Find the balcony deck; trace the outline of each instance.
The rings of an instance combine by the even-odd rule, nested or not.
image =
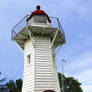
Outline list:
[[[30,37],[28,31],[29,30],[33,35],[48,36],[52,39],[50,40],[53,40],[53,38],[55,35],[57,30],[59,29],[59,30],[56,37],[55,41],[55,45],[54,43],[55,47],[56,47],[61,44],[61,45],[65,43],[65,37],[64,32],[61,25],[60,26],[58,18],[54,17],[51,19],[52,22],[51,27],[44,27],[30,26],[27,25],[26,20],[28,16],[25,16],[17,25],[16,24],[12,30],[11,40],[12,39],[13,40],[19,45],[22,50],[24,50],[24,44],[26,40],[30,39]],[[54,21],[54,26],[53,23],[52,19],[54,18],[57,22],[57,23],[56,25]]]

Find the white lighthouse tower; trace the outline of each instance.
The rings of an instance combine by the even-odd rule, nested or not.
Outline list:
[[[24,54],[24,64],[23,81],[22,92],[60,92],[60,88],[58,78],[56,62],[55,57],[56,54],[55,51],[56,48],[63,45],[65,43],[65,39],[63,30],[57,17],[50,17],[42,10],[40,10],[40,6],[38,5],[36,10],[32,12],[30,16],[26,16],[17,24],[16,24],[12,30],[12,39],[23,52]],[[55,20],[56,20],[56,22],[52,21]]]

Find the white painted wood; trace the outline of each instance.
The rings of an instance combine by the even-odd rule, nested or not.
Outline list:
[[[50,27],[50,24],[47,18],[47,16],[44,15],[41,15],[39,16],[39,15],[36,15],[32,17],[30,20],[28,20],[28,26],[38,26],[38,27]],[[41,20],[40,21],[38,21],[39,19],[42,19],[42,23]],[[44,23],[43,20],[47,20]],[[43,19],[42,18],[43,18]],[[37,20],[37,21],[36,21]]]
[[[35,26],[42,27],[49,27],[50,25],[51,24],[43,23],[32,23],[31,26]]]
[[[41,36],[33,35],[35,36],[25,42],[24,49],[24,67],[23,82],[22,92],[43,92],[45,90],[55,90],[56,92],[60,92],[60,89],[58,81],[57,71],[55,57],[53,57],[54,53],[54,48],[51,49],[50,47],[52,42],[51,41],[49,36]],[[27,60],[27,55],[28,55],[31,54],[31,58],[30,61],[32,62],[28,63]],[[32,42],[33,40],[34,46],[33,48]]]
[[[24,70],[23,79],[23,83],[22,92],[34,92],[34,49],[32,43],[33,38],[30,39],[25,42],[24,51]],[[31,54],[30,62],[31,63],[27,62],[27,55],[28,55]]]
[[[55,34],[51,44],[51,49],[54,43],[59,30],[61,29],[57,29],[56,33]]]
[[[37,91],[38,92],[43,92],[43,91],[48,89],[49,91],[49,89],[56,90],[58,89],[58,92],[59,92],[59,88],[57,88],[55,84],[57,84],[55,82],[54,75],[55,75],[53,71],[53,62],[51,58],[54,58],[52,56],[52,52],[50,48],[51,45],[50,38],[48,37],[35,36],[34,42],[35,46],[34,45],[35,49],[35,92]],[[46,65],[48,66],[45,67],[41,67],[45,65]],[[45,73],[45,75],[48,74],[48,76],[44,76]],[[56,80],[58,80],[57,78]]]

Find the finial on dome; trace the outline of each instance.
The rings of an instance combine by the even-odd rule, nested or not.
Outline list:
[[[36,8],[38,10],[40,10],[40,5],[37,5]]]

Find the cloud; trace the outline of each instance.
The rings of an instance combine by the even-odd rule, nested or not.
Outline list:
[[[84,85],[81,87],[85,90],[82,92],[92,92],[92,85]]]
[[[86,34],[85,33],[81,33],[78,35],[78,39],[82,39],[80,40],[83,45],[81,46],[86,46],[90,47],[92,44],[92,37],[90,33]]]
[[[83,83],[82,84],[82,86],[80,87],[82,87],[84,91],[82,92],[92,92],[92,80],[91,82],[92,78],[92,69],[87,69],[89,70],[85,70],[79,73],[80,74],[73,75],[73,77],[79,80],[79,82]]]
[[[89,52],[86,52],[82,54],[81,54],[75,58],[75,59],[68,63],[66,67],[66,71],[69,70],[70,70],[70,73],[75,73],[83,70],[91,67],[92,65],[92,52],[91,51],[87,51]]]
[[[66,76],[73,76],[76,80],[77,78],[79,82],[83,84],[81,86],[83,90],[83,92],[92,92],[92,80],[91,82],[92,78],[92,52],[90,51],[88,51],[76,57],[78,59],[73,60],[70,62],[68,62],[64,65],[65,73]]]
[[[91,14],[92,7],[91,3],[92,5],[92,1],[88,0],[87,1],[79,0],[64,0],[60,1],[61,3],[60,4],[62,5],[58,6],[60,8],[58,8],[61,12],[59,13],[63,14],[63,17],[68,18],[70,18],[71,20],[74,19],[72,20],[76,19],[75,20],[81,19],[88,20],[90,18],[91,20],[92,16],[91,18],[92,12]],[[75,19],[75,17],[76,17],[76,18]]]
[[[85,70],[81,72],[74,75],[73,76],[79,80],[80,80],[80,82],[84,85],[92,85],[92,81],[89,80],[92,80],[92,69],[88,69],[86,70]]]
[[[64,71],[66,76],[73,76],[76,80],[77,78],[79,82],[83,84],[81,86],[83,90],[83,92],[92,92],[92,80],[91,82],[92,78],[92,52],[90,49],[88,52],[88,50],[78,55],[76,55],[76,58],[72,58],[73,57],[75,56],[71,56],[71,59],[72,61],[67,61],[68,60],[69,60],[69,58],[66,60],[67,62],[64,64]],[[60,73],[61,71],[61,64],[62,63],[58,62],[58,69]]]

